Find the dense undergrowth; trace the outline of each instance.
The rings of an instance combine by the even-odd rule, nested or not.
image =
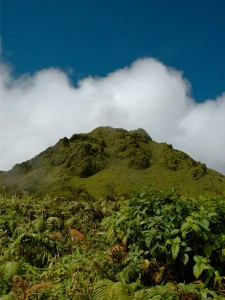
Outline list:
[[[0,199],[0,299],[92,299],[96,300],[117,299],[123,300],[128,299],[225,299],[225,197],[221,196],[192,198],[182,197],[174,191],[166,192],[147,191],[117,198],[112,188],[108,187],[108,193],[97,202],[86,192],[78,189],[71,199],[46,197],[40,198],[25,193],[21,196],[8,197],[2,192]]]

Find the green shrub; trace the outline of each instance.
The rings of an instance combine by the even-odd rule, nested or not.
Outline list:
[[[120,211],[105,219],[102,223],[103,228],[109,232],[113,231],[115,235],[111,235],[111,242],[119,241],[127,247],[127,256],[123,263],[125,267],[135,263],[135,267],[138,271],[136,275],[141,276],[142,283],[146,285],[159,284],[170,278],[177,282],[183,282],[190,283],[199,278],[206,285],[216,288],[216,280],[221,282],[225,274],[225,230],[224,226],[225,212],[225,204],[224,199],[218,199],[214,202],[184,198],[173,192],[169,193],[161,192],[148,192],[144,193],[139,193],[124,203]]]

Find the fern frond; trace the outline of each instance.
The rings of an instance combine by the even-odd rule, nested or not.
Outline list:
[[[70,227],[75,225],[79,222],[77,222],[78,217],[76,215],[72,217],[71,217],[68,219],[64,221],[64,225],[67,227]]]
[[[17,238],[14,243],[13,242],[14,247],[21,245],[21,243],[23,239],[26,235],[29,235],[25,232],[23,233],[17,237]]]
[[[61,253],[61,249],[59,244],[57,240],[52,236],[48,234],[26,233],[18,237],[14,243],[14,248],[18,247],[18,251],[28,260],[37,265],[43,265],[47,264],[54,255],[58,255]]]
[[[141,294],[143,291],[142,297],[144,297],[139,299],[149,299],[153,298],[158,299],[177,299],[178,295],[177,287],[172,283],[171,284],[170,282],[165,285],[159,285],[153,286],[147,289],[145,289],[141,291],[140,292]],[[139,293],[139,291],[135,293],[135,299],[136,299]],[[187,299],[191,299],[193,298],[189,298]],[[183,299],[182,297],[181,299]]]
[[[40,218],[36,218],[38,219],[33,220],[30,224],[32,228],[36,233],[40,233],[44,230],[45,226],[45,222]]]
[[[98,281],[94,287],[93,296],[93,300],[119,300],[117,299],[124,300],[131,300],[130,296],[127,289],[126,288],[123,283],[119,282],[114,282],[108,279],[106,279]]]
[[[128,252],[127,251],[125,246],[121,243],[116,243],[118,244],[115,244],[111,247],[110,247],[105,251],[106,257],[107,255],[110,262],[111,263],[121,261],[125,258],[126,258]]]
[[[147,292],[143,289],[136,291],[134,295],[134,298],[131,300],[140,300],[147,299],[145,297],[146,293]]]
[[[34,285],[28,289],[26,291],[26,295],[28,296],[32,294],[37,290],[39,290],[45,288],[53,288],[56,286],[52,284],[47,282],[44,282]]]
[[[84,234],[77,230],[73,229],[68,228],[70,229],[68,229],[70,235],[73,241],[74,240],[84,240],[85,238]]]
[[[0,272],[2,275],[3,280],[7,282],[10,282],[13,276],[16,275],[20,274],[21,268],[19,263],[14,261],[10,261],[12,262],[7,262],[2,265],[1,268]]]
[[[16,227],[13,233],[13,238],[17,237],[23,234],[24,233],[26,233],[26,229],[24,227],[20,226],[19,226],[17,227]]]
[[[26,299],[36,291],[44,288],[52,288],[56,287],[52,284],[47,282],[42,282],[37,284],[30,287],[28,281],[23,279],[21,276],[19,276],[15,275],[14,277],[13,275],[13,286],[11,290],[11,292],[17,296],[17,298],[22,299]]]
[[[61,241],[64,237],[61,232],[57,232],[53,234],[54,238],[57,240]]]
[[[29,287],[29,285],[28,281],[23,279],[21,276],[15,275],[14,275],[12,280],[13,282],[13,286],[11,290],[17,297],[21,299],[25,299],[26,295],[26,291]]]

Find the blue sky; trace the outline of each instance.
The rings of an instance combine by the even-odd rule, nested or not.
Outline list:
[[[0,0],[1,6],[0,98],[0,170],[8,170],[15,164],[30,159],[48,147],[54,145],[60,138],[80,132],[88,132],[99,126],[121,127],[128,130],[144,128],[155,141],[171,143],[174,148],[184,151],[196,160],[206,164],[207,166],[225,174],[225,0],[63,0]]]
[[[31,73],[47,67],[59,67],[66,70],[73,70],[72,79],[75,84],[77,79],[92,75],[104,76],[108,73],[128,65],[138,58],[147,57],[155,57],[167,65],[182,71],[192,86],[192,94],[196,101],[201,101],[218,96],[225,90],[225,17],[225,0],[140,0],[136,1],[120,0],[11,0],[1,0],[1,25],[2,55],[13,67],[16,74]]]

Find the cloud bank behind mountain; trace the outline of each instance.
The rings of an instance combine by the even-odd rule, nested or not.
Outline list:
[[[40,70],[34,74],[28,74],[15,78],[8,65],[1,61],[0,67],[0,170],[9,170],[15,164],[31,158],[55,143],[64,136],[70,137],[73,133],[88,132],[99,126],[108,126],[119,127],[130,130],[140,128],[144,128],[155,141],[171,143],[174,148],[181,150],[210,167],[225,174],[225,93],[215,99],[207,99],[201,103],[197,103],[191,96],[191,84],[186,80],[181,72],[167,66],[152,57],[136,60],[131,66],[116,71],[104,77],[88,77],[77,82],[76,86],[72,83],[68,74],[60,69],[54,68]]]

